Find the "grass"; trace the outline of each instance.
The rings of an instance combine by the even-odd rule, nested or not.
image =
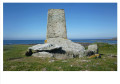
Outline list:
[[[99,53],[102,54],[102,58],[96,58],[98,59],[91,58],[91,59],[87,57],[76,58],[64,60],[59,60],[52,58],[45,58],[31,57],[33,56],[27,57],[24,55],[27,50],[28,46],[29,47],[33,45],[4,45],[4,58],[3,56],[4,64],[4,71],[116,71],[117,69],[117,57],[112,57],[109,55],[117,55],[117,45],[112,45],[104,43],[97,43],[99,47]]]

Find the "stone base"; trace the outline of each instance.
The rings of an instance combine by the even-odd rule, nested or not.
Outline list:
[[[50,58],[54,56],[50,53],[46,52],[36,52],[38,53],[33,53],[32,56],[37,57],[43,57],[46,58],[44,57]]]
[[[26,55],[28,55],[32,53],[32,50],[36,51],[36,53],[33,53],[32,56],[39,57],[49,57],[47,58],[53,57],[57,59],[66,59],[80,57],[78,58],[85,56],[90,56],[98,53],[98,48],[96,44],[89,45],[87,50],[85,50],[84,46],[80,45],[82,44],[75,43],[67,39],[59,38],[49,38],[48,40],[47,38],[47,43],[43,44],[38,44],[34,46],[28,48],[29,50]]]
[[[54,44],[62,47],[62,50],[66,52],[67,54],[71,54],[75,56],[83,57],[85,53],[85,49],[84,46],[80,45],[82,44],[75,43],[70,40],[61,38],[49,38],[48,40],[47,38],[47,43]]]

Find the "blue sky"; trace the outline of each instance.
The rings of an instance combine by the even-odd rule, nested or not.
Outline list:
[[[47,15],[48,9],[63,9],[65,10],[65,14],[67,31],[67,37],[70,39],[103,39],[115,37],[117,36],[117,4],[115,3],[4,3],[3,8],[3,36],[4,40],[37,40],[44,39],[46,38],[47,24]]]

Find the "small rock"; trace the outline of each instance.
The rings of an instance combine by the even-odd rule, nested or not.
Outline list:
[[[98,49],[97,44],[93,44],[88,46],[88,50],[93,51],[96,53],[98,53]]]
[[[91,44],[93,45],[89,45],[88,48],[85,53],[86,53],[87,56],[90,56],[98,53],[98,49],[97,44]]]

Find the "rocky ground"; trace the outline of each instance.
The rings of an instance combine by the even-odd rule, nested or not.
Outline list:
[[[116,71],[117,69],[117,46],[116,44],[112,45],[104,43],[97,43],[99,48],[99,54],[101,54],[101,58],[93,58],[85,57],[69,59],[64,60],[60,60],[53,58],[43,58],[33,57],[31,56],[27,57],[26,58],[25,53],[29,46],[30,47],[34,45],[4,45],[4,58],[3,56],[4,64],[4,71]],[[83,43],[81,44],[87,48],[87,46],[90,44],[88,43]]]

